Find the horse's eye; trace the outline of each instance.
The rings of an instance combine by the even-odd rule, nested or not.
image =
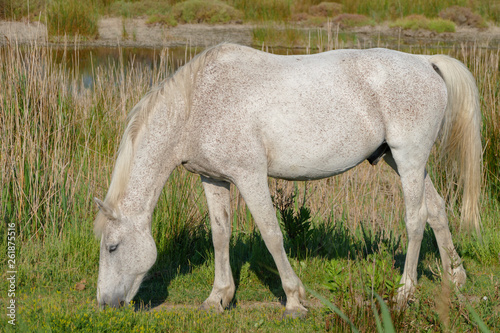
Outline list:
[[[108,246],[108,250],[110,254],[111,253],[115,251],[117,249],[118,245],[117,243],[116,245],[112,245]]]

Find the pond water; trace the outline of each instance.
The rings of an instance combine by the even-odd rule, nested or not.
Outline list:
[[[55,47],[51,50],[56,64],[62,64],[82,78],[83,84],[85,88],[89,88],[93,86],[93,74],[97,67],[114,66],[121,67],[126,71],[130,64],[144,68],[154,69],[161,65],[162,60],[167,61],[169,65],[175,70],[204,49],[197,47],[175,47],[166,49],[152,48],[122,47],[123,48],[111,47],[67,48]],[[366,45],[366,47],[386,47],[403,51],[411,51],[419,53],[444,53],[451,48],[460,48],[460,44],[449,42],[451,43],[428,44],[420,42],[411,45],[405,44],[394,44],[394,41],[382,40],[374,45]],[[308,50],[304,48],[291,48],[277,47],[265,49],[266,51],[277,54],[301,54],[318,52],[318,50]]]
[[[127,48],[105,47],[93,47],[89,48],[81,48],[69,49],[55,48],[52,50],[55,62],[58,64],[63,64],[78,75],[82,77],[84,87],[88,88],[93,85],[93,74],[97,67],[102,67],[111,66],[119,68],[123,65],[125,72],[130,64],[144,68],[154,69],[161,65],[162,51],[164,58],[168,53],[168,61],[169,65],[173,66],[174,70],[188,61],[195,55],[203,50],[202,49],[181,47],[165,49],[143,48]]]

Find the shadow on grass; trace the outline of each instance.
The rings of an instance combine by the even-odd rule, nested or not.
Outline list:
[[[157,261],[144,280],[134,300],[137,304],[137,308],[146,307],[154,308],[164,303],[167,299],[169,295],[168,289],[172,281],[179,276],[192,273],[193,268],[204,264],[210,257],[213,258],[210,254],[213,250],[210,232],[202,222],[194,229],[187,224],[179,230],[176,236],[157,242]]]
[[[361,227],[353,232],[345,226],[344,222],[333,224],[323,224],[313,227],[304,247],[296,248],[292,247],[295,243],[284,234],[285,249],[289,257],[301,260],[305,258],[319,257],[323,260],[345,259],[358,260],[364,260],[371,254],[383,251],[389,251],[394,259],[394,267],[402,273],[406,254],[400,237],[385,233],[381,230],[375,231]],[[154,308],[164,303],[169,297],[168,291],[172,281],[180,276],[192,273],[193,268],[203,265],[209,260],[213,262],[213,248],[210,230],[201,223],[198,228],[194,231],[187,227],[183,228],[177,236],[165,241],[158,249],[158,257],[157,262],[143,283],[135,300],[138,308],[145,307]],[[236,288],[235,297],[228,308],[235,308],[238,303],[238,288],[243,282],[242,269],[245,264],[249,263],[249,268],[283,305],[287,300],[281,284],[274,261],[258,231],[248,234],[233,234],[230,249],[230,261]],[[424,258],[429,254],[439,255],[436,241],[431,229],[426,227],[420,255],[420,259]],[[435,280],[435,275],[419,259],[419,278],[424,275],[431,280]]]

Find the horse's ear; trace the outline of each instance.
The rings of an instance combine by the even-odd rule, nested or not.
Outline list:
[[[95,203],[96,203],[99,208],[99,209],[108,219],[113,220],[117,220],[119,217],[119,215],[116,210],[110,207],[110,206],[99,199],[98,198],[94,198]]]

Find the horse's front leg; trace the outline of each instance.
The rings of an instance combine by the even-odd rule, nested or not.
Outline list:
[[[298,317],[302,317],[307,314],[307,310],[301,303],[305,298],[305,289],[301,281],[292,269],[285,252],[283,244],[283,236],[279,226],[269,191],[266,173],[253,173],[241,175],[235,182],[243,197],[261,233],[263,239],[274,260],[281,278],[283,288],[287,298],[284,316]]]
[[[215,252],[215,277],[212,291],[209,297],[201,305],[200,309],[205,310],[213,309],[221,313],[230,302],[233,298],[235,290],[235,286],[230,266],[229,251],[229,246],[231,233],[230,214],[230,184],[226,182],[213,180],[202,176],[201,178],[207,200],[210,216],[213,243]]]

